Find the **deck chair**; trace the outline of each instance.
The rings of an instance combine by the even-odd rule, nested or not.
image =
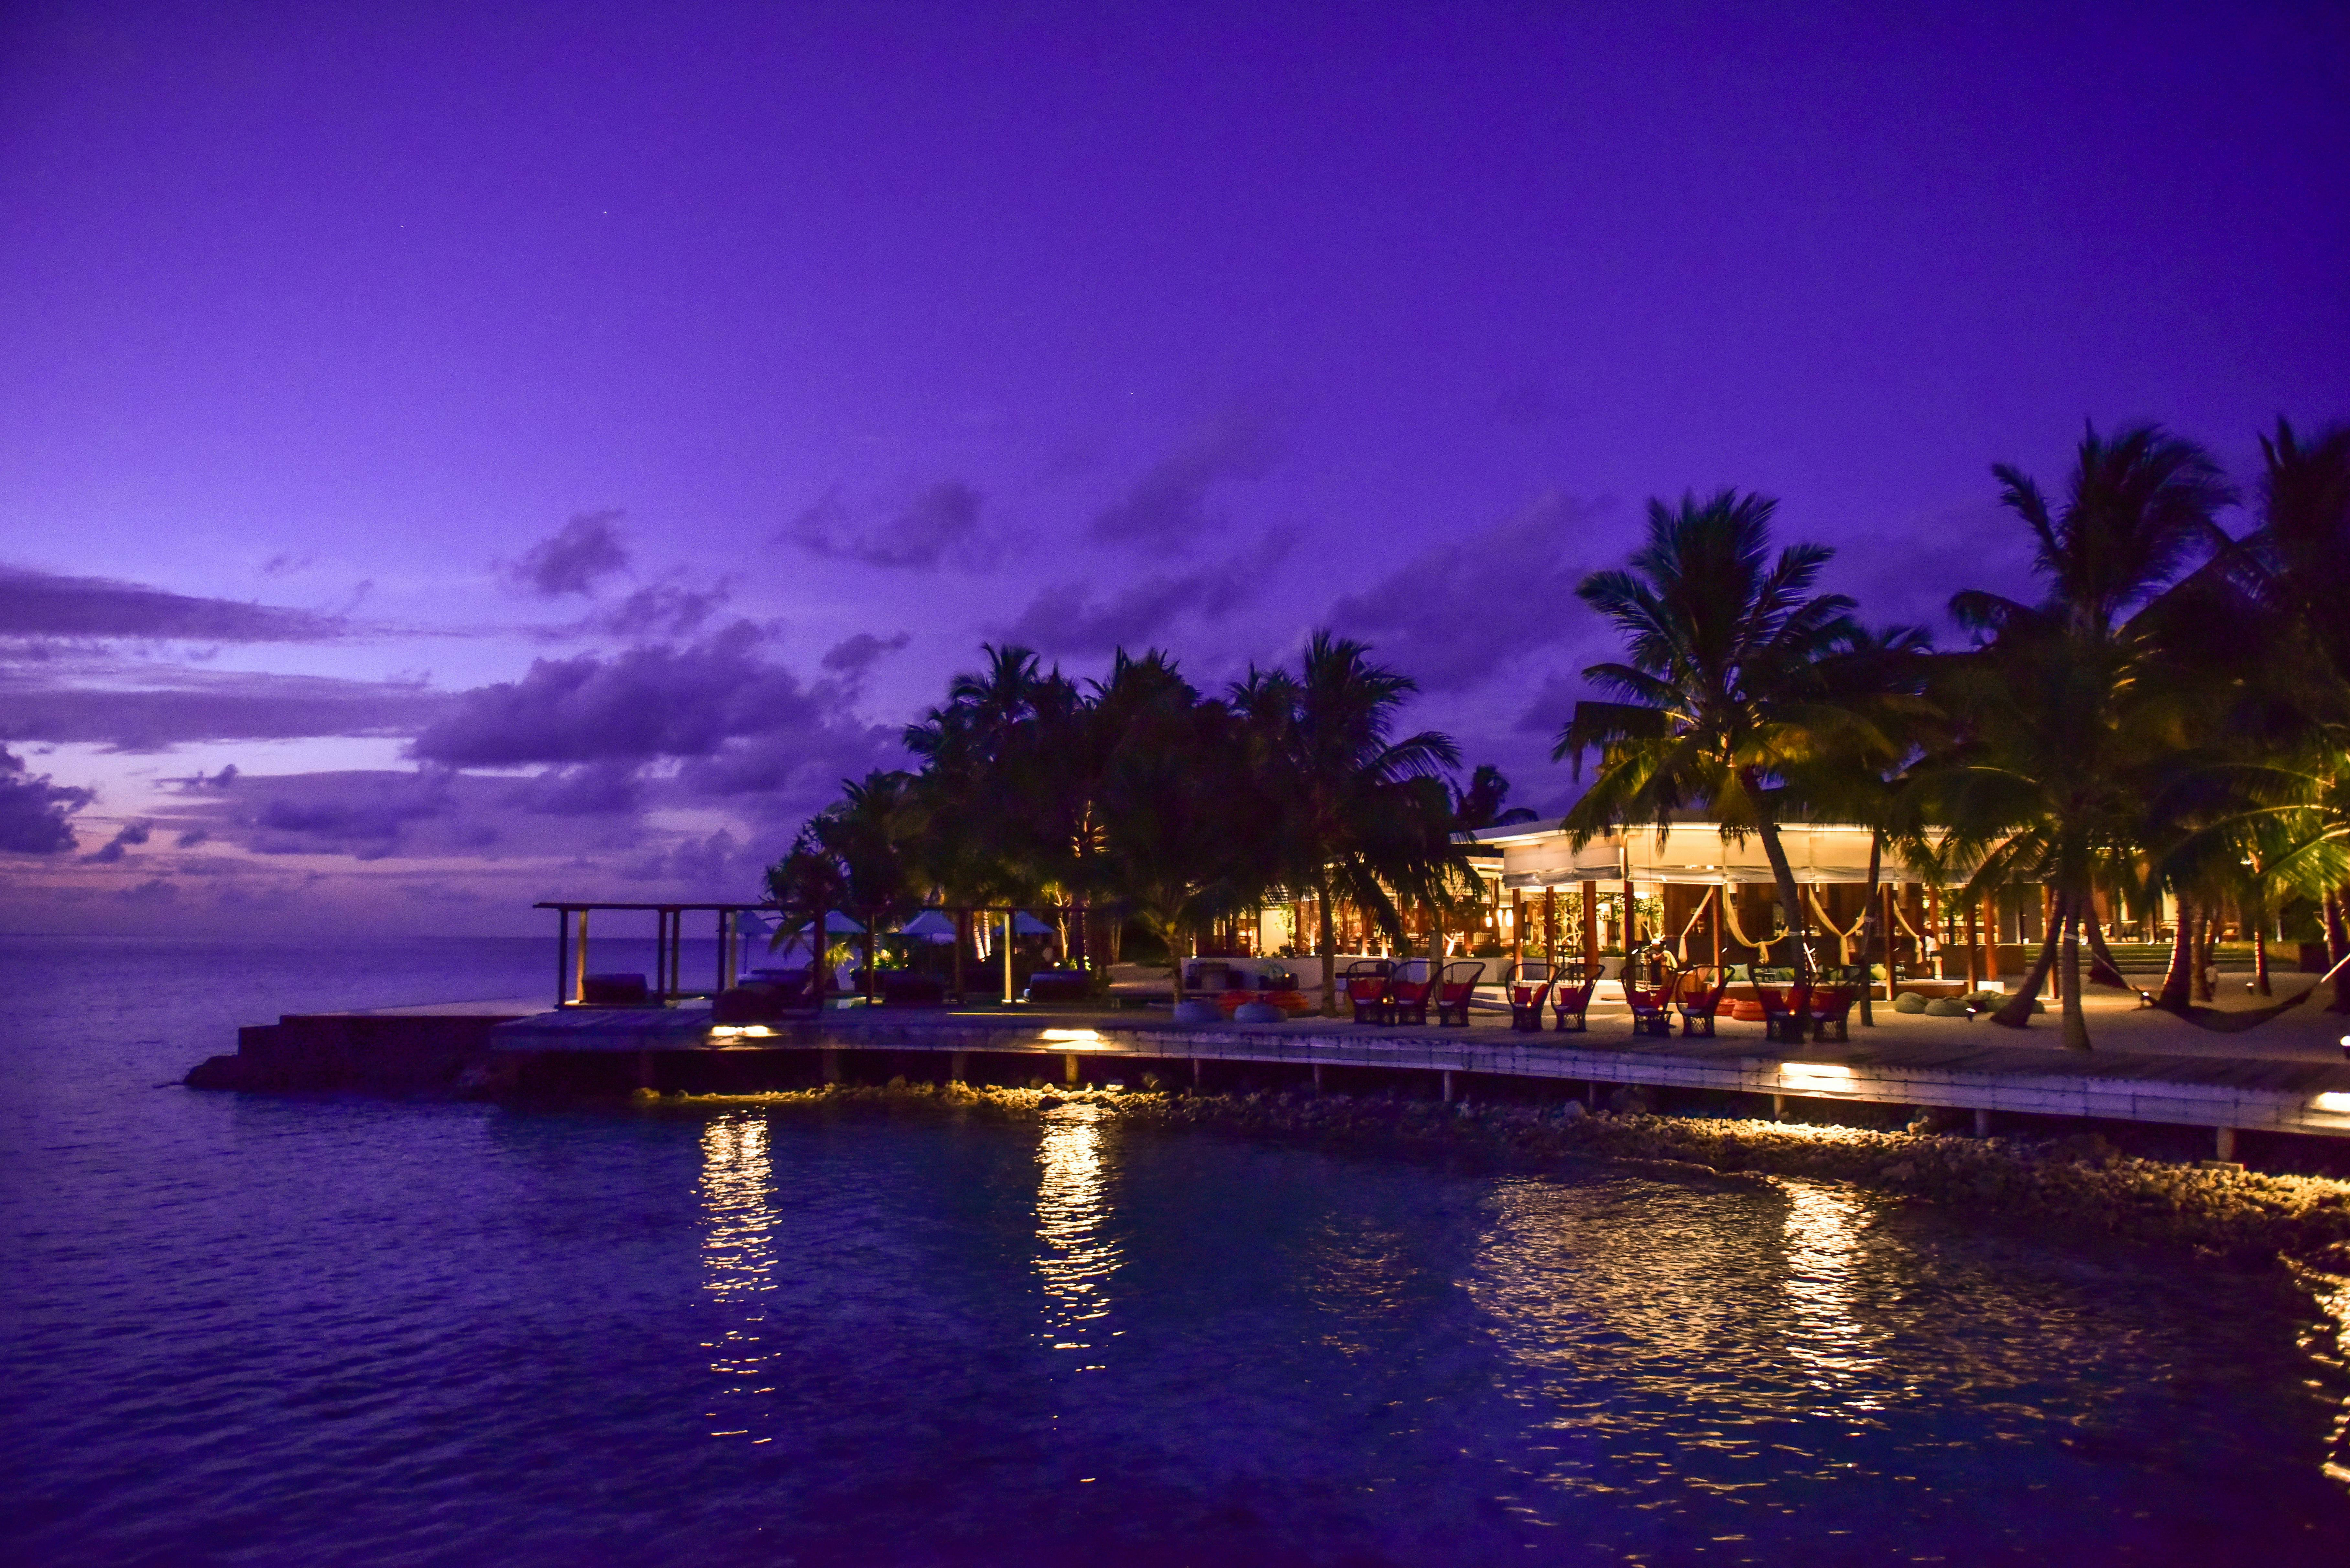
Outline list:
[[[1398,963],[1388,977],[1390,1023],[1426,1026],[1430,1003],[1436,986],[1427,961],[1414,959]]]
[[[1670,1033],[1670,1016],[1668,1008],[1674,988],[1674,980],[1669,976],[1661,985],[1651,987],[1636,984],[1628,974],[1621,981],[1632,1016],[1635,1034],[1663,1035]]]
[[[1342,981],[1356,1023],[1387,1024],[1393,1022],[1391,994],[1389,991],[1388,965],[1383,961],[1358,961],[1348,966]]]
[[[1684,971],[1678,983],[1676,1006],[1681,1016],[1683,1035],[1714,1035],[1716,1017],[1731,981],[1729,970],[1713,971],[1710,965]],[[1709,972],[1714,977],[1709,983]]]
[[[1801,1043],[1808,1020],[1808,983],[1794,981],[1792,971],[1775,971],[1762,966],[1748,965],[1749,976],[1764,1015],[1767,1038],[1792,1043]]]
[[[1825,1040],[1831,1028],[1837,1041],[1849,1041],[1848,1022],[1855,997],[1852,987],[1837,986],[1814,986],[1809,992],[1805,1006],[1812,1039]]]
[[[1539,1033],[1542,1029],[1542,1013],[1554,985],[1549,964],[1535,960],[1521,965],[1509,991],[1513,1031]]]
[[[1470,961],[1445,964],[1437,992],[1439,1026],[1450,1025],[1468,1027],[1471,999],[1476,984],[1483,975],[1482,962]]]
[[[1584,1032],[1586,1028],[1586,1013],[1597,982],[1595,977],[1577,981],[1562,980],[1553,987],[1552,1003],[1555,1019],[1554,1032]]]

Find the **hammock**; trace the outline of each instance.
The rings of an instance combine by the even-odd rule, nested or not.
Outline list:
[[[2170,1005],[2157,998],[2150,1005],[2198,1027],[2220,1033],[2240,1033],[2263,1024],[2306,1001],[2318,988],[2313,987],[2276,1005],[2253,1010],[2230,1011],[2189,1003]]]

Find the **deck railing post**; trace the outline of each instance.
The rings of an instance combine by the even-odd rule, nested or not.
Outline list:
[[[584,1002],[585,981],[588,971],[588,923],[589,918],[588,908],[582,907],[577,912],[577,929],[572,955],[572,972],[570,978],[570,996],[574,1002]]]
[[[570,972],[569,966],[570,934],[567,919],[567,911],[558,908],[556,912],[558,941],[556,977],[556,1006],[559,1009],[567,1004],[567,991]]]

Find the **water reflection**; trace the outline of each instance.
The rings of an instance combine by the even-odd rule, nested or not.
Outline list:
[[[1854,1273],[1867,1213],[1849,1194],[1829,1187],[1791,1180],[1781,1183],[1789,1201],[1783,1227],[1786,1251],[1785,1290],[1789,1309],[1787,1345],[1815,1389],[1838,1395],[1837,1404],[1853,1410],[1881,1409],[1882,1400],[1857,1388],[1857,1380],[1880,1363],[1872,1350],[1873,1334],[1856,1308]]]
[[[2325,1380],[2338,1385],[2346,1365],[2350,1365],[2350,1282],[2322,1275],[2304,1276],[2304,1282],[2312,1286],[2320,1317],[2301,1335],[2301,1347],[2329,1377]],[[2337,1404],[2328,1435],[2327,1453],[2322,1469],[2334,1481],[2350,1482],[2350,1399]]]
[[[705,1230],[702,1246],[703,1288],[711,1300],[726,1307],[718,1338],[705,1343],[719,1386],[714,1407],[708,1411],[713,1437],[751,1436],[758,1401],[775,1393],[772,1378],[778,1352],[764,1340],[765,1295],[775,1290],[776,1215],[767,1119],[744,1111],[713,1118],[702,1130],[701,1194]]]
[[[1121,1248],[1108,1228],[1111,1210],[1102,1124],[1108,1114],[1101,1106],[1077,1103],[1047,1114],[1037,1150],[1040,1177],[1036,1210],[1038,1249],[1036,1264],[1045,1300],[1045,1343],[1053,1350],[1079,1355],[1078,1370],[1097,1370],[1103,1336],[1102,1323],[1111,1308],[1106,1287],[1119,1263]]]

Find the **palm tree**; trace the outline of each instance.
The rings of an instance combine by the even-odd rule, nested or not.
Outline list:
[[[1367,646],[1320,629],[1309,639],[1298,672],[1251,670],[1231,691],[1231,704],[1246,727],[1263,795],[1279,810],[1278,870],[1292,890],[1311,891],[1317,903],[1323,1012],[1336,1012],[1335,901],[1343,898],[1362,909],[1400,945],[1404,921],[1396,898],[1431,904],[1450,897],[1469,877],[1464,855],[1450,842],[1451,806],[1440,775],[1459,764],[1459,748],[1450,737],[1432,730],[1393,739],[1397,713],[1418,683],[1369,660]]]
[[[1996,465],[2002,502],[2032,528],[2046,597],[2032,606],[1975,590],[1954,596],[1951,612],[1978,634],[1977,649],[1946,666],[1942,703],[1961,731],[1959,742],[1933,772],[1929,793],[1957,839],[1978,853],[1968,893],[2010,882],[2043,881],[2055,892],[2041,950],[2021,991],[1991,1016],[2009,1027],[2024,1027],[2060,950],[2065,1045],[2085,1051],[2091,1045],[2080,1003],[2080,933],[2094,919],[2093,888],[2097,867],[2138,854],[2157,780],[2194,737],[2199,711],[2208,712],[2164,636],[2163,601],[2211,592],[2211,577],[2180,573],[2227,543],[2213,516],[2233,495],[2220,471],[2200,446],[2144,424],[2104,439],[2091,427],[2078,445],[2064,505],[2053,508],[2033,481],[2011,465]]]
[[[1624,569],[1595,573],[1579,584],[1577,596],[1611,622],[1626,640],[1627,659],[1587,667],[1584,677],[1617,701],[1580,701],[1557,739],[1553,757],[1574,762],[1578,779],[1586,750],[1599,758],[1591,785],[1565,820],[1575,846],[1624,825],[1645,822],[1666,833],[1677,813],[1701,806],[1714,815],[1726,839],[1760,838],[1773,872],[1780,905],[1806,973],[1812,965],[1794,877],[1780,836],[1789,771],[1815,755],[1832,736],[1848,742],[1867,725],[1866,717],[1837,702],[1823,667],[1858,637],[1850,597],[1809,591],[1834,552],[1825,545],[1794,545],[1770,556],[1770,528],[1775,500],[1726,489],[1701,503],[1691,493],[1676,506],[1650,501],[1646,542]],[[1881,736],[1868,743],[1882,752],[1895,747]]]

